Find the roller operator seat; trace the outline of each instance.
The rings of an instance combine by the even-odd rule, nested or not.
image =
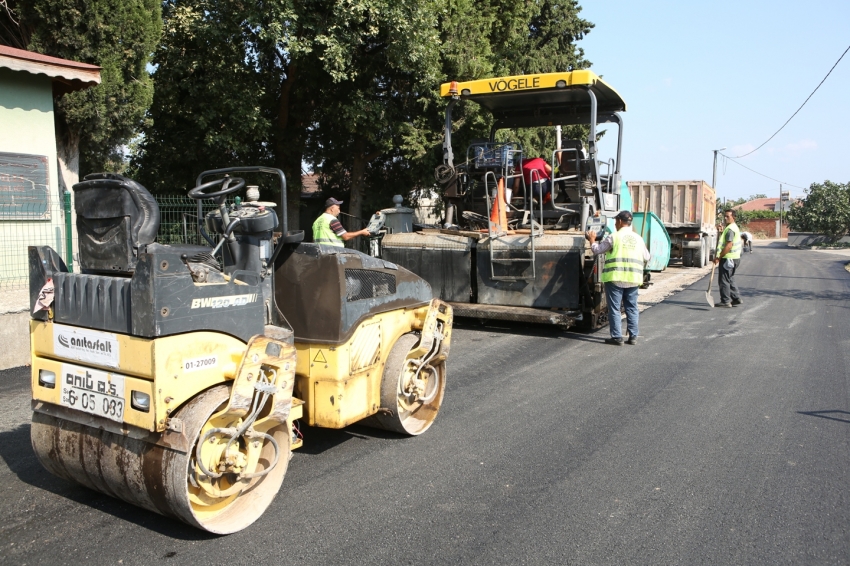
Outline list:
[[[160,225],[160,212],[157,202],[145,188],[134,180],[112,173],[98,173],[85,176],[83,181],[74,185],[76,223],[79,246],[79,263],[84,272],[114,275],[133,275],[140,252],[144,252],[146,246],[154,242]]]

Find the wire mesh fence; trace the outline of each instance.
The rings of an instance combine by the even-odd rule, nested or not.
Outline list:
[[[70,212],[58,198],[49,198],[29,205],[18,200],[14,204],[14,215],[4,214],[6,202],[0,200],[0,235],[4,244],[0,250],[0,292],[28,288],[29,269],[28,264],[28,246],[49,246],[60,255],[73,272],[79,269],[74,255],[77,249],[76,232]],[[160,224],[157,241],[166,244],[184,243],[201,245],[206,243],[198,229],[197,201],[182,195],[156,195],[160,210]],[[202,201],[202,215],[215,208],[213,201]],[[70,224],[71,248],[67,246],[66,233]]]
[[[29,270],[27,246],[49,246],[61,256],[73,271],[78,271],[76,231],[70,208],[66,211],[64,204],[59,198],[40,199],[30,210],[25,203],[15,202],[14,214],[3,215],[5,202],[0,201],[0,236],[5,245],[0,250],[0,292],[7,290],[26,289],[28,285]],[[156,242],[167,244],[181,244],[207,245],[199,230],[197,202],[184,195],[154,195],[160,209],[160,225]],[[345,229],[351,232],[363,229],[368,222],[364,219],[343,214],[340,219]],[[346,246],[368,254],[370,250],[370,238],[358,237],[346,242]],[[202,217],[216,208],[214,202],[202,199]],[[66,226],[70,226],[71,247],[67,245]]]
[[[51,247],[65,259],[67,254],[65,234],[65,213],[63,204],[58,198],[46,196],[34,203],[14,202],[14,214],[7,214],[7,202],[0,203],[0,236],[4,245],[0,248],[0,291],[28,288],[29,273],[27,247],[34,245]]]
[[[206,245],[208,244],[199,231],[197,202],[202,204],[202,217],[218,207],[209,199],[197,201],[184,195],[155,195],[160,211],[160,225],[156,241],[163,244],[183,244]]]

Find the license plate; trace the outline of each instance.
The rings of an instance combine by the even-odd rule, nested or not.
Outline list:
[[[119,422],[123,422],[124,402],[124,376],[86,368],[64,364],[62,371],[60,404],[66,407],[99,416]]]

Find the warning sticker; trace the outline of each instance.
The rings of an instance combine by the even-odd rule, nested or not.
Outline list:
[[[313,362],[322,363],[327,363],[327,361],[324,355],[323,350],[319,350],[313,360]]]

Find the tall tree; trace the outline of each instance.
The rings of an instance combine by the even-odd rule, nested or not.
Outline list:
[[[120,169],[123,165],[124,147],[135,134],[140,126],[153,95],[152,83],[146,68],[150,55],[159,40],[161,25],[159,0],[6,0],[7,10],[0,10],[0,40],[3,44],[48,55],[102,66],[100,86],[60,96],[55,100],[57,148],[63,182],[67,188],[76,182],[80,173]]]
[[[549,0],[518,2],[503,0],[272,0],[250,3],[221,0],[165,0],[163,13],[165,34],[154,58],[156,93],[144,139],[134,163],[150,188],[169,190],[187,187],[201,169],[248,163],[272,165],[283,169],[293,188],[299,188],[302,162],[309,162],[320,174],[322,186],[336,194],[349,190],[349,213],[361,217],[363,206],[384,206],[391,194],[433,185],[432,168],[439,162],[444,102],[438,95],[439,83],[448,78],[466,80],[500,73],[579,68],[588,64],[572,43],[593,26],[577,17],[580,8],[574,0],[559,3]],[[458,113],[460,137],[488,132],[489,120],[472,105]],[[292,190],[290,204],[297,205],[297,190]],[[291,206],[292,224],[298,207]]]
[[[349,214],[361,218],[367,194],[367,182],[379,179],[390,183],[394,177],[405,177],[410,169],[406,162],[411,123],[423,112],[423,95],[433,90],[439,76],[439,50],[435,4],[429,0],[370,0],[342,17],[345,32],[335,36],[340,49],[332,54],[331,81],[323,86],[321,100],[322,114],[330,119],[317,120],[310,134],[308,159],[320,165],[324,183],[349,190]]]
[[[344,163],[346,188],[360,184],[369,161],[390,151],[416,97],[416,83],[436,81],[436,44],[430,0],[318,0],[302,3],[271,0],[257,5],[219,0],[168,0],[164,5],[165,37],[154,58],[157,89],[149,126],[136,161],[141,176],[159,191],[188,185],[201,169],[248,163],[268,164],[283,169],[293,188],[292,195],[297,199],[302,160],[307,157],[317,163]],[[353,195],[362,195],[362,189],[355,189]]]
[[[420,69],[420,80],[413,84],[408,81],[380,83],[397,91],[388,99],[394,102],[409,101],[405,111],[386,115],[400,122],[393,127],[402,136],[392,138],[392,150],[374,155],[369,167],[337,170],[344,160],[334,159],[319,169],[331,185],[344,185],[343,173],[350,173],[352,190],[357,186],[360,171],[364,172],[363,189],[375,206],[385,205],[393,192],[433,187],[433,168],[441,158],[443,115],[446,103],[438,94],[439,82],[455,79],[470,80],[489,76],[574,70],[591,66],[575,43],[594,26],[577,16],[581,9],[576,1],[558,2],[547,0],[516,2],[505,0],[443,0],[432,4],[438,17],[437,28],[439,35],[439,69],[434,82]],[[456,147],[464,147],[469,140],[488,136],[492,118],[477,105],[469,104],[455,109]],[[554,131],[536,129],[513,132],[505,135],[523,144],[527,151],[543,153],[543,148],[554,148]],[[360,194],[353,190],[351,214],[359,215]],[[586,137],[587,129],[569,128],[568,135]],[[339,102],[344,108],[357,104],[344,97]]]

